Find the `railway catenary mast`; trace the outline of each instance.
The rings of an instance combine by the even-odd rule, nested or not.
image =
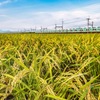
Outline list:
[[[62,29],[63,32],[64,28],[64,21],[62,19],[62,25],[59,25],[55,24],[55,30],[60,29]]]
[[[61,25],[62,26],[58,26],[56,23],[55,25],[55,30],[59,29],[60,27],[63,31],[63,26]]]
[[[87,18],[87,27],[89,31],[90,19],[91,18]]]
[[[92,19],[88,18],[87,19],[87,27],[89,32],[89,27],[90,25],[93,29],[94,24],[93,20],[91,24],[90,21]]]
[[[62,32],[64,28],[64,21],[62,19]]]

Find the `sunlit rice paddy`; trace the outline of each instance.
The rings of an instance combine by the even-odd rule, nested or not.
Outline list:
[[[7,98],[11,98],[9,100],[100,100],[100,35],[98,34],[69,34],[71,35],[63,34],[1,34],[0,37],[0,100],[8,100]]]

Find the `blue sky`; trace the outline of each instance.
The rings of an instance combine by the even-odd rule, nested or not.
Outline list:
[[[100,20],[100,10],[99,12],[100,6],[100,0],[0,0],[0,29],[9,29],[13,30],[20,29],[24,29],[24,28],[28,29],[36,27],[39,29],[41,26],[51,28],[53,28],[55,23],[60,25],[62,18],[66,24],[65,25],[65,28],[76,27],[86,27],[86,20],[84,20],[88,17],[91,17],[91,22],[92,20],[95,22],[95,26],[99,26]],[[72,23],[69,22],[74,22],[75,21],[78,23]],[[68,24],[66,23],[70,23],[70,24]]]

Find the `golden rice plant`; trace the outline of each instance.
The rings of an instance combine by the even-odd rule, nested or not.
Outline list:
[[[19,34],[15,33],[17,34],[0,34],[0,100],[99,100],[100,98],[100,35],[98,34],[76,34],[78,35],[72,34]]]

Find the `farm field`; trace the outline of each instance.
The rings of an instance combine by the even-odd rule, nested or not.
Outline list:
[[[68,34],[0,34],[0,100],[100,100],[100,34]]]

